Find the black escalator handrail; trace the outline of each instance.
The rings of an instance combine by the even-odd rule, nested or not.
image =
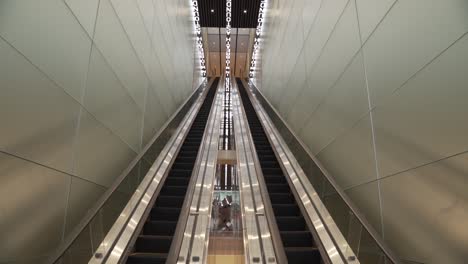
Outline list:
[[[142,150],[131,162],[128,166],[116,179],[98,200],[95,204],[87,213],[74,229],[70,233],[60,247],[53,251],[51,255],[45,263],[55,263],[60,260],[67,251],[73,244],[77,240],[79,236],[91,222],[100,211],[106,203],[119,187],[121,184],[135,167],[143,158],[146,153],[155,142],[157,139],[167,128],[188,103],[196,97],[201,96],[203,91],[202,87],[206,86],[209,87],[207,84],[208,80],[205,79],[198,88],[193,91],[187,99],[183,102],[155,135],[151,139]]]
[[[278,118],[288,130],[304,151],[314,163],[330,184],[345,203],[348,208],[354,215],[376,243],[377,245],[391,262],[397,264],[402,263],[396,255],[384,241],[374,228],[370,224],[354,203],[350,199],[339,186],[330,174],[321,163],[309,150],[302,141],[297,136],[294,132],[285,121],[283,118],[264,95],[261,91],[257,89],[255,85],[246,78],[246,81],[252,89],[251,90],[251,95],[255,95],[256,98],[260,97],[275,114]],[[263,105],[258,98],[256,99],[259,104]],[[269,116],[269,114],[264,110],[266,115]],[[244,87],[247,92],[247,87]]]

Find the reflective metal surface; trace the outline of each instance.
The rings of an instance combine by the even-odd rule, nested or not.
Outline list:
[[[35,250],[28,242],[43,240],[42,232],[30,232],[28,238],[20,239],[0,231],[3,241],[17,241],[9,245],[8,250],[1,250],[0,262],[7,258],[9,262],[27,262],[39,263],[41,259],[65,250],[76,240],[74,229],[84,230],[85,226],[76,223],[85,218],[83,222],[90,223],[87,212],[96,212],[95,207],[103,205],[93,189],[110,187],[119,177],[151,139],[191,93],[197,88],[202,80],[199,67],[195,66],[193,55],[194,44],[192,21],[187,15],[190,5],[189,1],[54,0],[28,3],[23,1],[7,0],[0,3],[0,119],[1,127],[0,150],[28,168],[33,167],[45,173],[63,175],[48,185],[48,191],[52,194],[60,193],[60,206],[51,204],[55,209],[65,206],[65,210],[30,211],[26,220],[41,219],[42,229],[50,231],[47,223],[54,227],[51,236],[56,237],[57,230],[60,243],[47,242],[47,250],[42,250],[43,244]],[[50,203],[47,199],[39,200],[43,195],[42,185],[28,186],[28,193],[21,190],[9,190],[22,195],[15,198],[33,207],[39,203]],[[0,185],[7,186],[9,182],[27,175],[34,178],[36,169],[26,171],[4,171]],[[8,218],[17,220],[7,228],[13,230],[23,229],[24,212],[12,211]],[[82,196],[82,205],[67,204],[68,196]],[[86,187],[73,185],[81,180],[93,182]],[[9,195],[1,191],[2,200],[7,200]]]
[[[352,221],[359,224],[359,226],[362,230],[362,239],[365,239],[367,244],[371,244],[372,254],[378,255],[382,258],[385,258],[387,262],[400,263],[400,259],[395,254],[385,243],[381,237],[369,223],[361,212],[338,185],[328,171],[324,167],[320,161],[309,151],[278,113],[271,104],[255,86],[251,85],[251,92],[256,99],[261,104],[263,109],[272,119],[276,126],[280,128],[282,133],[287,136],[290,140],[288,141],[298,158],[302,166],[308,170],[309,175],[309,179],[312,183],[317,185],[320,191],[318,194],[322,199],[326,199],[328,194],[333,194],[338,206],[331,209],[335,210],[341,208],[338,214],[334,214],[333,217],[336,221],[335,217],[342,218],[349,218],[345,226],[340,226],[340,229],[346,232],[349,228],[348,223]],[[371,261],[362,263],[375,263]]]
[[[271,144],[279,159],[281,165],[296,197],[297,200],[302,202],[303,209],[306,217],[316,239],[323,246],[321,249],[322,257],[328,257],[331,263],[359,263],[353,251],[346,241],[322,202],[317,193],[308,180],[306,176],[289,149],[270,121],[268,117],[259,103],[247,88],[249,96],[269,139]],[[249,87],[246,82],[244,87]]]
[[[197,113],[203,102],[204,98],[208,89],[206,88],[204,93],[200,95],[196,103],[192,106],[191,110],[184,120],[179,128],[153,164],[145,177],[114,224],[109,232],[99,246],[94,256],[88,263],[118,263],[125,255],[127,247],[139,224],[143,219],[144,214],[151,200],[158,195],[159,189],[161,188],[160,183],[167,174],[167,172],[173,162],[177,152],[185,137]]]
[[[275,252],[274,245],[272,240],[271,229],[275,230],[271,220],[269,222],[265,216],[265,207],[262,194],[267,195],[264,190],[260,190],[258,180],[261,174],[259,176],[258,162],[256,159],[255,149],[244,111],[239,96],[236,82],[232,82],[233,88],[233,104],[234,126],[238,159],[239,175],[241,184],[242,210],[245,229],[244,236],[244,244],[246,255],[246,263],[284,263],[285,259],[284,252],[281,248]],[[269,219],[273,219],[272,215]]]
[[[13,263],[17,261],[27,263],[39,263],[43,261],[44,255],[60,244],[64,227],[64,219],[51,217],[55,215],[64,215],[66,210],[66,193],[71,180],[70,176],[5,154],[0,152],[0,167],[2,183],[0,189],[2,196],[0,200],[0,232],[2,239],[0,243],[0,263]],[[34,239],[37,235],[43,238],[41,243]],[[51,190],[50,186],[61,187]],[[45,202],[49,206],[40,206]],[[36,201],[31,204],[31,200]]]
[[[440,214],[442,221],[434,221],[427,225],[425,231],[409,237],[394,230],[404,222],[396,216],[407,210],[408,203],[430,208],[437,202],[430,198],[422,205],[414,190],[425,189],[426,182],[414,181],[410,175],[427,166],[448,179],[457,176],[458,168],[445,168],[444,160],[463,155],[468,150],[466,116],[468,111],[467,104],[462,102],[466,97],[467,86],[466,71],[468,2],[464,0],[428,1],[365,0],[291,1],[270,0],[269,5],[260,69],[253,82],[274,107],[311,154],[315,155],[323,149],[324,154],[318,158],[343,190],[354,193],[350,200],[334,203],[335,208],[346,208],[350,201],[361,211],[359,218],[368,218],[379,237],[383,236],[401,258],[423,263],[431,261],[449,263],[448,259],[434,260],[441,256],[436,247],[444,248],[454,256],[467,256],[467,244],[455,239],[449,242],[442,236],[435,234],[433,230],[456,230],[460,217],[450,205],[452,214]],[[318,168],[316,172],[306,162],[312,163],[305,153],[301,163],[319,193],[327,180]],[[399,189],[385,190],[388,181],[399,182],[403,185],[414,183],[413,190]],[[412,218],[415,223],[433,219],[414,207]],[[434,193],[456,193],[451,185],[432,185]],[[459,197],[444,201],[456,206],[468,204],[466,199]],[[356,68],[358,56],[362,56],[363,70]],[[297,82],[303,75],[303,68],[307,78],[305,83]],[[372,187],[372,199],[363,199]],[[407,202],[398,202],[403,194],[407,198]],[[357,44],[360,49],[352,59]],[[285,136],[285,141],[292,145],[295,140],[289,141]],[[446,170],[434,170],[439,165]],[[466,262],[461,258],[455,263]],[[326,145],[335,142],[326,150]],[[430,240],[426,233],[432,233]],[[347,97],[340,103],[342,96]],[[336,201],[338,197],[329,197]]]
[[[218,152],[219,130],[221,119],[222,91],[224,84],[220,81],[217,88],[217,91],[210,114],[208,124],[204,136],[199,154],[199,160],[195,163],[193,175],[196,180],[193,191],[193,195],[189,199],[190,208],[189,209],[189,216],[183,234],[184,234],[178,255],[177,263],[203,263],[206,261],[208,248],[209,226],[211,217],[211,211],[214,176],[216,171],[216,167]]]

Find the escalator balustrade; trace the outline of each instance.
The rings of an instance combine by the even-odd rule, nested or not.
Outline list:
[[[215,96],[219,78],[217,78],[212,84],[202,105],[172,166],[161,190],[155,202],[140,234],[137,239],[132,252],[127,259],[127,264],[156,264],[165,263],[169,252],[181,211],[194,166],[202,140],[213,100]]]
[[[304,218],[280,166],[259,119],[240,79],[236,79],[247,117],[248,122],[266,185],[285,252],[289,263],[299,264],[306,263],[310,264],[315,263],[321,263],[321,256],[310,231],[307,226]]]

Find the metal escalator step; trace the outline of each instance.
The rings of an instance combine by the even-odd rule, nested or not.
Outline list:
[[[199,137],[203,136],[204,133],[202,132],[204,131],[194,130],[191,129],[188,134],[187,137],[192,136],[201,136]]]
[[[179,157],[194,157],[196,159],[198,152],[196,151],[179,151],[178,156]]]
[[[272,184],[279,183],[287,184],[287,181],[285,177],[281,175],[279,176],[270,176],[264,175],[265,182],[268,184]]]
[[[288,216],[284,217],[276,217],[276,222],[279,230],[282,231],[302,231],[307,230],[307,227],[304,219],[303,216]]]
[[[201,139],[194,140],[188,139],[186,139],[183,144],[182,147],[188,147],[192,146],[190,147],[199,146],[201,143]]]
[[[269,168],[281,168],[278,166],[280,166],[277,160],[272,160],[274,161],[268,160],[260,160],[260,163],[262,167]]]
[[[192,173],[192,170],[180,169],[171,169],[171,171],[169,173],[169,177],[173,177],[171,176],[178,177],[190,177]]]
[[[279,217],[284,216],[300,216],[301,214],[300,210],[296,204],[273,204],[273,209],[275,216]]]
[[[288,263],[301,264],[319,264],[321,263],[321,259],[320,254],[318,249],[313,247],[305,247],[307,248],[299,247],[285,247],[285,251],[288,261]]]
[[[175,163],[188,163],[193,165],[195,163],[196,157],[177,156],[177,157],[174,162]]]
[[[166,253],[169,251],[173,236],[164,236],[144,235],[140,235],[137,239],[135,246],[135,251],[137,252]]]
[[[192,170],[194,165],[191,163],[185,163],[177,162],[179,163],[174,163],[172,168],[174,169],[191,170]]]
[[[189,183],[190,179],[189,177],[167,177],[165,184],[172,186],[182,186],[187,187]]]
[[[174,234],[177,225],[177,221],[157,220],[159,221],[150,221],[146,222],[144,226],[143,233],[145,235],[156,235],[169,236]]]
[[[284,247],[310,247],[314,246],[313,239],[311,233],[308,231],[281,231],[280,234],[283,244]]]
[[[272,155],[260,155],[259,158],[260,161],[277,161],[277,160],[276,156]]]
[[[264,175],[269,175],[273,176],[274,175],[278,176],[283,175],[283,173],[281,169],[282,168],[263,168],[262,166],[262,171]]]
[[[259,157],[265,155],[272,156],[270,155],[275,155],[273,151],[274,150],[258,150],[257,148],[257,154]]]
[[[150,220],[154,220],[155,221],[160,220],[173,221],[177,221],[180,214],[180,208],[166,207],[159,206],[157,207],[153,207],[151,210],[150,216]]]
[[[294,196],[290,193],[278,193],[270,192],[269,195],[270,199],[273,204],[286,204],[295,203],[295,201]]]
[[[254,140],[256,150],[272,150],[270,146],[268,145],[258,145]]]
[[[164,264],[166,263],[167,255],[169,254],[159,253],[131,253],[127,259],[126,263],[131,264]]]
[[[181,196],[185,196],[187,190],[187,186],[172,186],[167,184],[167,181],[166,183],[161,190],[160,194],[162,195]]]
[[[280,184],[282,183],[276,184],[268,184],[267,182],[267,188],[270,194],[271,193],[289,193],[291,192],[288,184]]]
[[[272,149],[271,148],[269,149],[255,149],[257,150],[257,154],[260,156],[261,155],[275,155]]]
[[[161,194],[157,197],[156,202],[154,207],[176,207],[180,208],[182,207],[185,196],[179,196],[165,195]]]
[[[185,139],[184,144],[184,145],[191,144],[200,144],[202,140],[202,136],[190,136],[190,135]]]
[[[201,145],[184,145],[186,146],[182,146],[180,150],[181,151],[187,151],[194,152],[198,152],[199,146]]]

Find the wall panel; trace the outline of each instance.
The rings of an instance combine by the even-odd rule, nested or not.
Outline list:
[[[463,0],[431,1],[380,0],[280,1],[271,0],[268,4],[261,58],[252,81],[278,111],[293,131],[318,158],[353,201],[406,263],[464,263],[468,255],[466,250],[468,237],[463,226],[468,199],[458,191],[468,182],[464,169],[468,164],[464,157],[468,149],[466,137],[467,95],[468,2]],[[335,210],[341,210],[331,195],[326,202]],[[297,15],[294,10],[298,6],[302,7],[301,19],[297,23]],[[305,65],[306,82],[301,86],[303,73],[300,65]],[[291,29],[290,24],[302,29],[303,36]]]
[[[0,170],[0,263],[38,263],[60,244],[102,194],[115,180],[183,102],[203,80],[197,56],[189,1],[66,0],[21,1],[6,0],[0,2]],[[82,263],[91,249],[78,244],[66,258]],[[125,201],[119,198],[108,213],[115,214]],[[100,221],[109,227],[109,215],[102,215]],[[94,240],[104,235],[96,229]],[[92,238],[84,236],[78,239],[85,241]]]

